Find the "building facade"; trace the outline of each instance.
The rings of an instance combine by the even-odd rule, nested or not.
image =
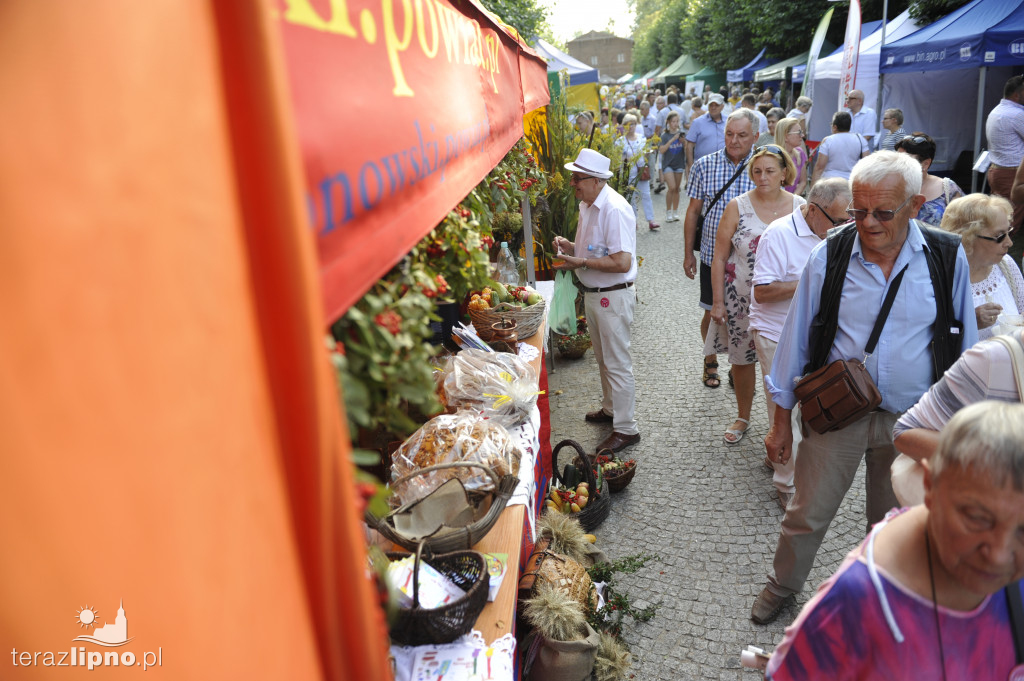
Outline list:
[[[601,31],[592,31],[566,42],[568,53],[588,66],[599,69],[602,81],[617,79],[632,72],[632,58],[633,40],[618,37],[610,33]]]

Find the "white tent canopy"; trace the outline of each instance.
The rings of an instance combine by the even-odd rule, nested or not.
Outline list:
[[[831,117],[838,109],[839,85],[843,55],[841,51],[818,60],[815,65],[814,86],[814,104],[808,123],[808,139],[818,141],[831,133]],[[878,30],[861,40],[855,84],[856,88],[865,93],[865,107],[877,108],[880,55],[882,32]],[[886,25],[885,38],[887,44],[912,33],[920,28],[906,10]]]

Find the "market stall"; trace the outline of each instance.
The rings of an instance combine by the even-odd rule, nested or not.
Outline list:
[[[382,680],[390,677],[379,596],[368,581],[345,423],[324,346],[325,320],[348,308],[447,214],[522,135],[522,114],[545,103],[544,65],[475,4],[433,2],[444,24],[429,24],[400,4],[228,1],[220,2],[11,4],[0,27],[4,92],[3,220],[2,283],[13,295],[5,311],[2,449],[7,454],[0,489],[19,520],[4,524],[0,536],[19,556],[6,565],[0,632],[16,651],[36,660],[31,678],[63,677],[38,651],[61,650],[93,619],[72,623],[77,610],[131,621],[129,653],[175,678],[313,678]],[[347,83],[356,63],[366,79]]]

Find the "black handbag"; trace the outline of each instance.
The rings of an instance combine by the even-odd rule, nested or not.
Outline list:
[[[723,195],[745,169],[747,163],[743,162],[730,179],[718,192],[713,198],[710,203],[703,206],[702,210],[697,219],[693,249],[696,253],[701,250],[703,227],[707,215],[716,203],[720,200]]]

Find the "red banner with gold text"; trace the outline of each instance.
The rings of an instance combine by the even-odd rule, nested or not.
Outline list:
[[[310,224],[317,233],[326,322],[336,319],[407,252],[484,177],[522,135],[522,115],[548,102],[546,63],[470,0],[276,0],[277,16],[282,31],[293,104],[306,177],[306,202]]]

